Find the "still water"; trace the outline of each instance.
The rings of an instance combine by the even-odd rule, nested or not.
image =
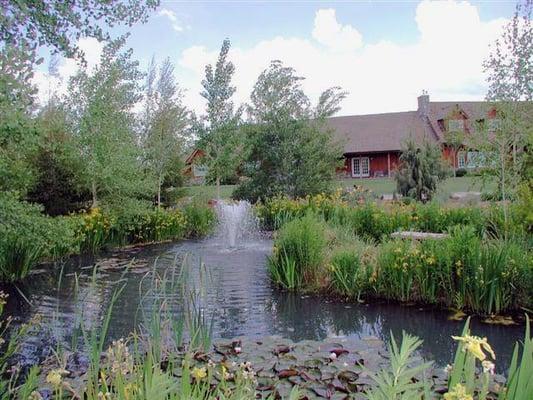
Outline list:
[[[184,263],[188,265],[190,284],[199,287],[201,276],[208,276],[203,305],[205,313],[213,324],[213,337],[218,338],[278,335],[295,340],[311,339],[315,340],[338,336],[357,338],[372,336],[387,340],[392,332],[400,338],[402,330],[424,339],[422,354],[443,366],[452,360],[455,345],[450,336],[460,334],[463,322],[449,321],[447,312],[432,310],[422,310],[417,307],[377,303],[364,304],[344,303],[317,297],[288,294],[273,287],[269,281],[265,261],[272,248],[271,239],[254,239],[239,247],[228,248],[221,240],[213,238],[200,241],[189,241],[120,250],[95,257],[72,258],[62,265],[49,266],[31,275],[20,288],[27,300],[12,290],[7,312],[23,321],[38,317],[41,326],[23,343],[20,360],[25,364],[32,364],[49,355],[49,349],[59,343],[67,347],[71,346],[81,319],[85,327],[98,326],[104,318],[114,290],[125,285],[113,308],[109,338],[114,339],[126,336],[144,321],[143,316],[150,313],[152,306],[149,275],[152,268],[161,273]],[[514,342],[522,339],[524,326],[505,327],[483,324],[475,319],[472,323],[473,334],[486,336],[497,354],[497,366],[501,373],[508,364]],[[177,316],[182,313],[181,293],[168,293]]]

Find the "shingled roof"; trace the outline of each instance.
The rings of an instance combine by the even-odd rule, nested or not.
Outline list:
[[[342,145],[345,153],[400,151],[402,144],[409,139],[413,140],[417,143],[422,143],[425,139],[433,141],[437,141],[437,138],[429,126],[427,121],[422,118],[417,111],[353,116],[347,116],[335,117],[328,119],[328,125],[333,129],[334,139]]]
[[[428,95],[419,96],[419,107],[417,111],[350,116],[333,117],[328,119],[328,126],[333,129],[334,139],[342,145],[345,154],[356,153],[400,151],[404,142],[408,140],[413,140],[420,145],[425,140],[437,143],[444,141],[444,132],[437,121],[447,118],[457,109],[465,114],[465,118],[474,121],[486,117],[491,105],[486,102],[430,102]]]

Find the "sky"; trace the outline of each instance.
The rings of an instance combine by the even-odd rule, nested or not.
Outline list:
[[[142,68],[146,68],[153,55],[159,62],[168,57],[175,65],[176,80],[184,92],[184,104],[201,116],[205,111],[205,103],[199,94],[206,64],[215,62],[223,40],[228,37],[231,42],[230,60],[235,64],[234,84],[237,89],[234,100],[237,105],[247,102],[255,81],[272,60],[281,60],[304,78],[303,89],[315,103],[321,92],[332,86],[340,86],[349,93],[338,115],[347,115],[416,110],[417,97],[425,89],[433,101],[463,101],[484,99],[487,89],[482,63],[489,53],[489,46],[501,35],[502,27],[514,14],[515,1],[429,1],[197,1],[163,1],[145,25],[139,24],[127,30],[120,28],[112,30],[112,34],[130,33],[127,43]],[[68,77],[75,73],[77,66],[75,60],[61,59],[59,63],[60,80],[49,77],[44,64],[34,77],[43,100],[52,87],[64,93]],[[92,38],[82,38],[78,44],[85,52],[89,66],[97,65],[103,45]]]

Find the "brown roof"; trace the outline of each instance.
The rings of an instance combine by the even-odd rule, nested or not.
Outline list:
[[[399,151],[406,140],[411,139],[418,143],[422,143],[425,138],[435,141],[438,140],[429,125],[416,111],[378,114],[355,116],[349,116],[333,117],[328,119],[328,125],[333,128],[335,140],[342,145],[345,153],[370,152]]]
[[[437,121],[448,118],[453,111],[458,110],[464,113],[466,119],[473,121],[486,117],[492,106],[487,102],[478,101],[466,102],[429,102],[427,117],[423,116],[419,111],[414,111],[365,115],[334,117],[328,119],[328,125],[334,130],[334,137],[343,147],[345,153],[374,152],[399,151],[406,140],[411,139],[418,143],[422,143],[425,139],[435,142],[442,142],[445,134]]]

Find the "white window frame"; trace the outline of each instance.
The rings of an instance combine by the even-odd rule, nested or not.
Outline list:
[[[370,161],[369,157],[352,157],[351,168],[351,173],[352,177],[357,178],[369,177],[370,175]],[[363,165],[366,164],[366,173],[363,173]],[[356,167],[357,166],[358,171],[356,174]]]
[[[459,151],[457,155],[457,167],[460,168],[465,168],[466,162],[465,157],[466,153],[463,151]]]

